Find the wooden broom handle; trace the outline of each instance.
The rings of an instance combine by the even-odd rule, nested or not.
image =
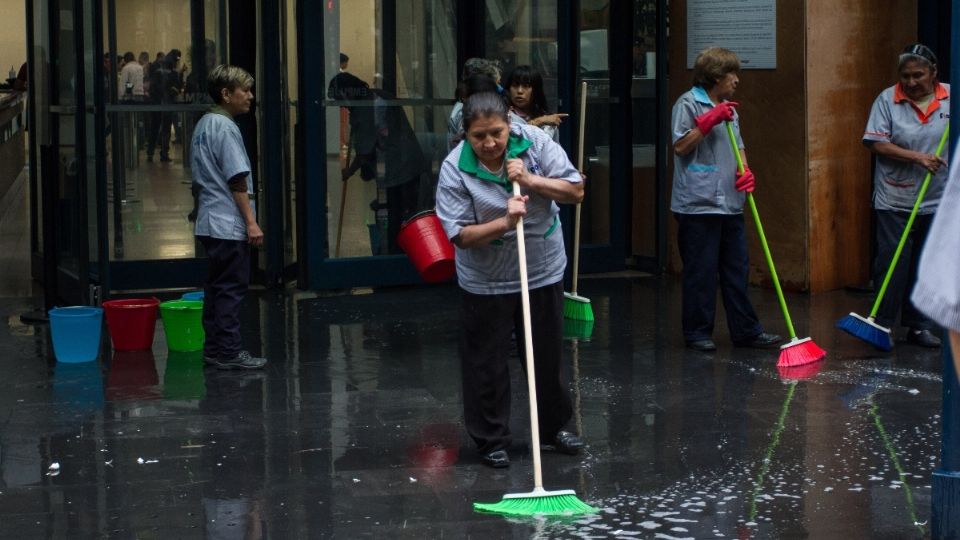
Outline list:
[[[582,174],[583,170],[585,121],[587,86],[587,82],[583,81],[581,85],[579,117],[578,116],[579,126],[577,164],[578,171]],[[574,255],[572,278],[572,294],[577,296],[578,286],[580,238],[581,203],[577,203],[575,211],[574,238]]]
[[[543,488],[541,464],[539,428],[533,349],[531,316],[525,246],[523,218],[521,217],[517,220],[516,229],[521,287],[521,294],[523,318],[525,355],[529,400],[532,448],[535,488]],[[521,195],[520,187],[517,182],[513,182],[513,193],[515,197]]]

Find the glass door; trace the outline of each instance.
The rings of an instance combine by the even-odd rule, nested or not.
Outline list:
[[[624,69],[627,53],[618,45],[627,42],[629,26],[622,23],[622,3],[595,0],[582,2],[577,22],[579,38],[575,45],[577,52],[575,94],[578,104],[581,82],[587,82],[587,105],[584,146],[585,159],[584,172],[587,176],[581,226],[581,271],[586,273],[619,270],[625,268],[627,233],[629,222],[627,208],[631,187],[627,180],[632,154],[630,150],[631,130],[630,123],[618,120],[629,116],[629,92],[630,70]]]
[[[89,0],[55,0],[48,3],[38,3],[33,7],[34,27],[34,79],[31,84],[37,114],[42,119],[36,122],[36,139],[40,151],[43,206],[42,210],[44,246],[45,286],[54,288],[54,301],[72,304],[88,304],[97,302],[96,286],[99,282],[97,210],[95,190],[89,189],[96,177],[96,153],[99,148],[95,135],[96,68],[94,62],[94,2]]]
[[[104,211],[110,267],[110,285],[112,290],[200,286],[205,272],[202,249],[194,238],[195,203],[190,170],[190,142],[195,124],[213,103],[205,89],[208,69],[226,60],[225,6],[219,0],[146,0],[135,2],[107,0],[103,16],[104,126]]]
[[[420,279],[397,244],[397,233],[404,220],[421,211],[433,208],[438,169],[446,154],[446,123],[452,107],[456,78],[456,3],[450,0],[355,0],[346,8],[335,2],[325,3],[323,14],[323,75],[322,87],[311,87],[309,91],[323,96],[325,174],[322,195],[327,210],[325,221],[310,249],[325,247],[322,262],[310,269],[312,286],[323,288],[352,286],[418,283]]]

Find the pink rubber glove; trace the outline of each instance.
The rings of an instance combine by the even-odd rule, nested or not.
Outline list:
[[[739,102],[725,101],[718,104],[703,114],[695,118],[696,125],[705,137],[715,126],[721,122],[734,120],[734,108],[739,106]]]
[[[752,193],[755,187],[755,176],[749,168],[746,168],[742,174],[738,171],[736,175],[735,187],[738,191]]]

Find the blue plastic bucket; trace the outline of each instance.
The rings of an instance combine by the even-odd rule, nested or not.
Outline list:
[[[68,363],[78,363],[96,360],[98,356],[101,336],[103,309],[94,307],[76,306],[72,307],[55,308],[49,311],[51,334],[55,356],[58,361]]]
[[[204,291],[200,290],[201,291],[194,291],[188,292],[183,294],[181,298],[183,300],[198,301],[204,301]]]

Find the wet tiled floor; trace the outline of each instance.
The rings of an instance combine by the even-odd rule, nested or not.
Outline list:
[[[590,340],[568,341],[565,353],[576,406],[573,428],[582,432],[588,447],[580,457],[543,454],[545,487],[570,489],[601,510],[596,515],[567,519],[511,519],[473,513],[472,501],[497,501],[503,494],[533,488],[523,385],[515,369],[514,425],[517,438],[509,470],[493,470],[480,465],[462,428],[456,336],[458,291],[450,286],[384,290],[371,295],[321,297],[258,291],[248,299],[243,318],[247,346],[271,359],[263,373],[204,371],[198,353],[168,353],[161,330],[150,353],[111,353],[106,336],[98,362],[65,365],[54,361],[46,328],[18,326],[15,314],[29,306],[30,299],[0,300],[8,325],[0,334],[0,538],[480,538],[922,538],[928,531],[931,473],[939,460],[940,354],[900,343],[892,354],[880,354],[831,328],[838,316],[869,307],[869,298],[844,292],[789,298],[798,330],[829,351],[818,373],[782,374],[774,367],[778,352],[732,349],[719,319],[716,354],[695,353],[683,348],[679,327],[679,286],[674,277],[584,279],[580,292],[592,299],[597,321]],[[775,297],[767,291],[751,290],[767,329],[784,332]]]

